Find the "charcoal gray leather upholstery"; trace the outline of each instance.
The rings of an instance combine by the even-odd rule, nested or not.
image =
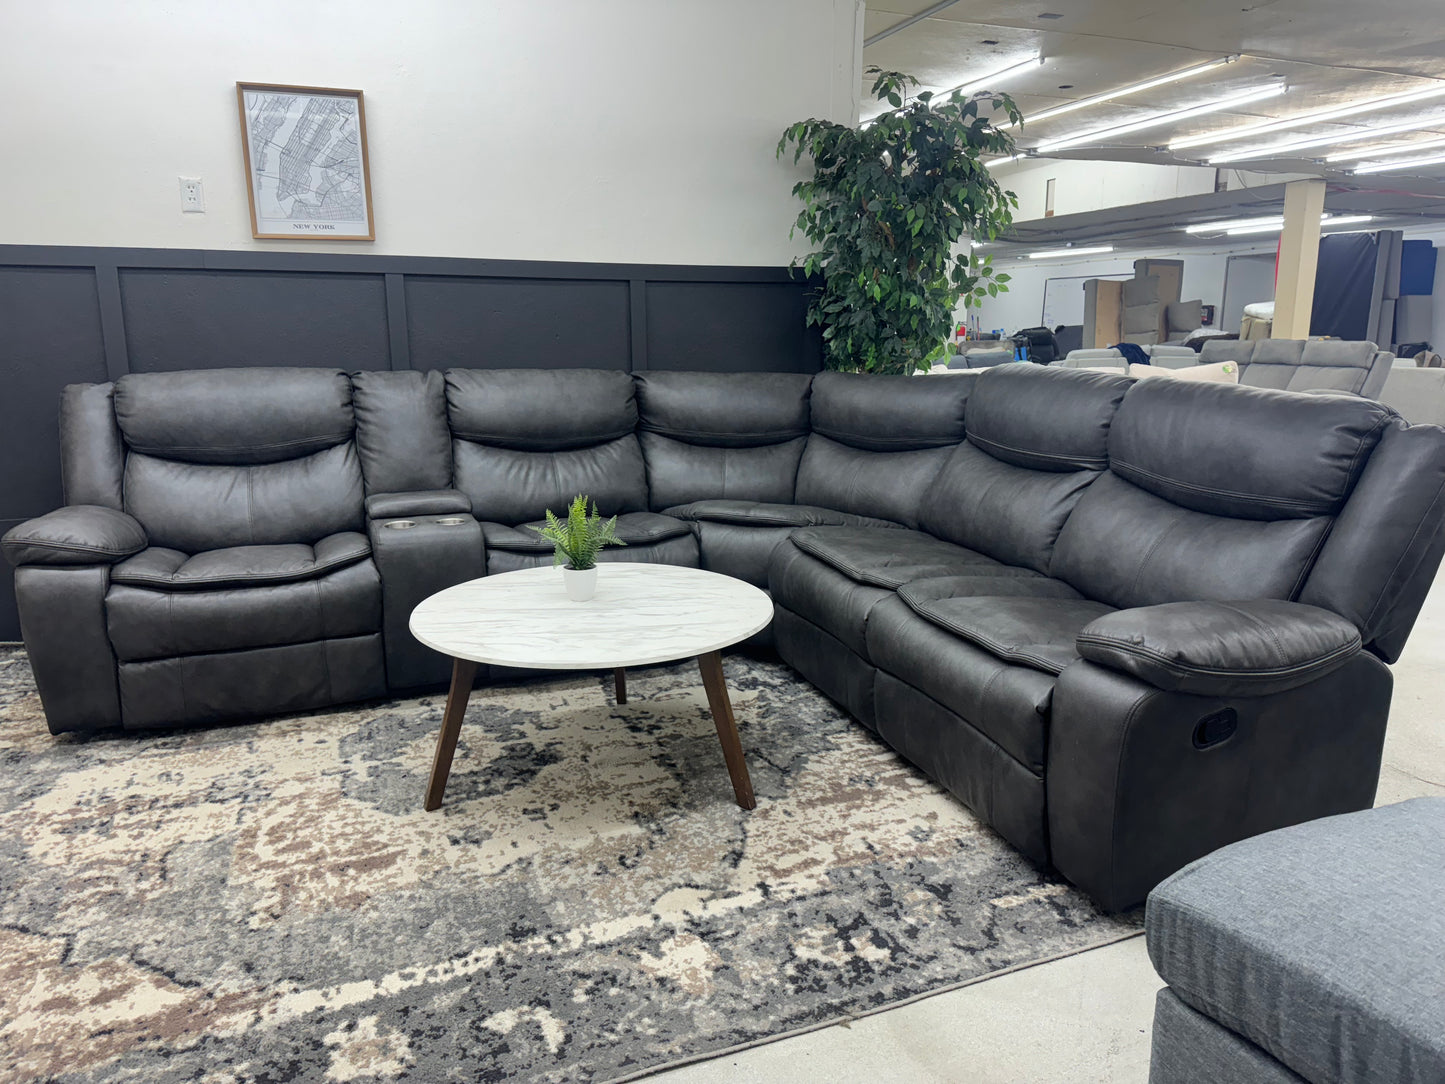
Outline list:
[[[78,504],[66,506],[21,524],[6,533],[0,543],[8,560],[14,565],[85,565],[118,562],[144,548],[147,542],[146,534],[137,520],[122,512],[103,506]]]
[[[65,389],[60,408],[67,507],[14,529],[3,545],[16,570],[21,622],[47,717],[55,732],[185,725],[261,716],[445,684],[451,662],[412,639],[406,621],[422,598],[467,579],[552,563],[551,545],[530,529],[586,492],[629,543],[601,560],[696,565],[765,586],[775,600],[774,644],[788,663],[977,813],[1032,861],[1052,864],[1109,908],[1132,907],[1161,878],[1217,846],[1259,831],[1372,803],[1390,696],[1390,673],[1445,552],[1445,429],[1409,425],[1369,398],[1123,377],[1062,368],[1013,364],[958,382],[867,376],[453,369],[444,374],[303,369],[150,374]],[[1346,344],[1313,356],[1323,369],[1358,371]],[[1265,365],[1289,348],[1259,343]]]
[[[1100,665],[1134,676],[1164,691],[1221,696],[1257,696],[1286,691],[1325,676],[1346,662],[1361,649],[1360,633],[1350,621],[1324,610],[1295,603],[1261,599],[1230,603],[1210,602],[1173,603],[1114,612],[1091,622],[1077,634],[1078,655]]]

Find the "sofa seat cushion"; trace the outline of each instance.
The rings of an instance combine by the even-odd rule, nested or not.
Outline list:
[[[191,555],[174,550],[151,547],[114,566],[111,572],[111,582],[169,591],[252,586],[306,580],[359,561],[370,555],[370,545],[365,535],[353,532],[342,532],[322,538],[315,545],[293,544],[246,546],[211,550]]]
[[[1109,605],[1082,598],[1068,586],[1043,578],[1037,581],[1001,582],[1003,587],[1016,589],[1009,594],[948,596],[938,597],[927,582],[902,588],[899,593],[906,604],[926,620],[1008,662],[1057,674],[1080,657],[1075,644],[1079,632],[1093,620],[1115,611]]]
[[[989,570],[1004,574],[1038,575],[1027,570],[1016,570],[977,552],[918,531],[870,527],[829,526],[796,530],[791,539],[799,549],[856,582],[893,590],[913,580]]]
[[[1012,664],[921,617],[897,594],[891,594],[873,607],[867,623],[866,648],[869,657],[882,674],[891,675],[941,706],[1003,750],[1012,759],[1037,776],[1043,774],[1047,745],[1047,723],[1056,676],[1036,668]],[[935,758],[919,758],[915,761],[955,759],[972,743],[964,740],[938,750]]]
[[[1267,1051],[1300,1076],[1317,1084],[1445,1081],[1445,1028],[1441,1024],[1445,993],[1445,907],[1445,798],[1420,798],[1362,812],[1324,818],[1239,841],[1196,861],[1160,884],[1149,896],[1146,917],[1148,951],[1156,970],[1183,1002]]]
[[[735,500],[700,500],[664,509],[662,514],[686,520],[728,523],[746,526],[775,527],[847,526],[899,527],[892,521],[837,511],[817,506]]]
[[[364,559],[308,579],[238,587],[234,586],[176,591],[113,582],[105,597],[105,619],[112,648],[121,663],[294,644],[328,641],[377,633],[382,628],[382,597],[379,573],[373,561]]]
[[[693,530],[690,524],[670,516],[652,512],[630,512],[617,516],[616,531],[618,537],[629,546],[653,544],[668,539],[690,534]],[[515,553],[553,553],[553,544],[537,532],[546,525],[545,519],[515,526],[483,521],[482,528],[487,549],[502,550]]]

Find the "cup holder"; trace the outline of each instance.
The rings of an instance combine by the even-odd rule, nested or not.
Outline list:
[[[388,529],[394,529],[401,530],[410,529],[418,525],[416,521],[408,519],[399,519],[386,522],[383,526]]]
[[[439,525],[449,526],[462,525],[471,521],[470,517],[454,516],[447,516],[449,517],[438,518],[432,521]]]

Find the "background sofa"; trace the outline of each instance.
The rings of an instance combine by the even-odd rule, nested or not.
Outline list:
[[[52,731],[195,724],[292,711],[443,683],[448,662],[411,640],[406,619],[419,600],[451,583],[550,561],[549,547],[526,528],[579,492],[591,494],[630,544],[604,559],[699,565],[767,587],[776,601],[775,646],[786,661],[973,809],[1029,857],[1052,864],[1110,908],[1132,906],[1161,878],[1225,842],[1298,821],[1371,804],[1391,692],[1387,663],[1398,657],[1445,548],[1445,430],[1409,426],[1369,399],[1160,381],[1020,363],[943,381],[886,377],[453,369],[444,373],[241,370],[145,375],[65,390],[61,412],[67,506],[8,533],[24,636]]]

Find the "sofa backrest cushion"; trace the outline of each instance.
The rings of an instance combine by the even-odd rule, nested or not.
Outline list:
[[[237,465],[274,463],[293,459],[351,441],[355,430],[350,381],[340,370],[292,368],[251,368],[126,375],[116,381],[114,398],[117,421],[129,451],[190,463]]]
[[[1391,413],[1368,399],[1317,397],[1216,384],[1159,380],[1136,382],[1124,397],[1109,434],[1110,468],[1084,494],[1059,535],[1050,572],[1090,597],[1122,607],[1177,601],[1296,597],[1337,513],[1341,510]]]
[[[255,368],[126,375],[116,382],[114,397],[117,422],[125,444],[124,509],[142,522],[151,544],[190,553],[242,545],[311,543],[336,532],[362,529],[363,485],[355,445],[351,385],[345,374],[335,370]]]
[[[635,432],[637,412],[632,379],[627,373],[598,370],[452,370],[445,373],[448,422],[453,440],[453,486],[468,495],[476,518],[511,525],[540,520],[548,509],[560,514],[578,493],[589,495],[604,515],[647,510],[647,487],[642,455]]]
[[[811,431],[839,444],[870,451],[898,451],[955,446],[965,435],[964,407],[974,380],[924,381],[904,377],[823,372],[812,378]]]
[[[1264,339],[1253,341],[1254,349],[1241,374],[1240,383],[1246,386],[1286,390],[1300,363],[1305,345],[1305,340]]]
[[[921,502],[920,525],[929,532],[1009,564],[1047,573],[1058,534],[1085,488],[1107,465],[1107,441],[1112,420],[1132,381],[1121,376],[1069,368],[1011,365],[980,374],[966,408],[968,436],[952,453]]]
[[[1211,338],[1204,341],[1200,353],[1199,364],[1215,364],[1232,360],[1242,366],[1250,363],[1257,340],[1243,340],[1237,339]]]
[[[357,422],[357,442],[367,494],[409,492],[446,489],[451,486],[452,460],[451,438],[447,425],[444,374],[434,371],[366,371],[352,374],[354,408]]]
[[[1306,396],[1213,383],[1155,380],[1137,382],[1128,392],[1109,432],[1109,469],[1126,480],[1177,505],[1210,514],[1265,520],[1333,515],[1340,509],[1392,412],[1374,401],[1338,396]]]
[[[924,494],[951,452],[964,437],[964,407],[976,378],[939,380],[826,372],[813,378],[811,404],[812,429],[799,466],[796,491],[797,502],[916,526]]]
[[[809,397],[812,378],[809,374],[650,372],[634,375],[640,420],[640,440],[646,466],[652,508],[661,509],[697,500],[724,499],[787,503],[793,500],[798,465],[810,428]]]

